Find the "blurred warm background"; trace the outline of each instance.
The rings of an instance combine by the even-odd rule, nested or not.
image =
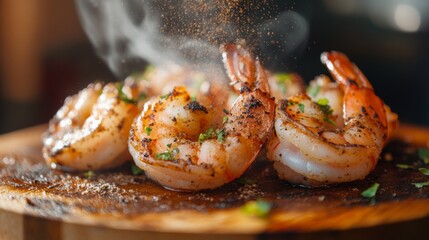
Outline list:
[[[293,23],[289,27],[291,33],[284,38],[291,37],[287,43],[298,45],[292,52],[284,56],[276,56],[275,61],[265,60],[273,69],[283,69],[299,72],[307,82],[316,75],[326,72],[319,60],[320,52],[327,50],[339,50],[345,52],[364,72],[373,83],[378,94],[396,111],[400,114],[400,119],[405,122],[429,126],[429,46],[429,2],[425,0],[334,0],[314,1],[310,0],[284,1],[277,2],[281,10],[293,10],[302,23],[309,26],[306,31],[297,33],[305,35],[305,41],[293,42],[293,34],[298,26]],[[6,132],[46,122],[63,102],[65,97],[76,92],[88,83],[97,79],[110,81],[116,79],[104,62],[97,57],[80,24],[74,0],[39,0],[35,1],[21,0],[0,0],[0,133]]]
[[[59,106],[61,106],[65,96],[72,94],[92,80],[103,78],[107,80],[113,78],[106,66],[96,56],[80,25],[73,0],[39,0],[35,1],[19,0],[0,0],[0,119],[0,132],[6,132],[40,123],[46,122]]]

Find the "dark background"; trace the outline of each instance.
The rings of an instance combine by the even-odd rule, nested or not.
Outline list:
[[[372,83],[377,93],[399,115],[401,122],[423,125],[429,127],[429,39],[429,4],[426,0],[406,1],[381,0],[377,1],[328,0],[322,1],[300,0],[298,1],[271,1],[278,6],[278,13],[285,11],[294,11],[307,25],[304,41],[297,41],[293,34],[303,34],[293,20],[286,28],[287,32],[276,36],[287,40],[286,46],[294,45],[293,49],[285,50],[262,44],[258,48],[266,65],[272,70],[293,71],[302,75],[307,83],[316,75],[328,73],[320,62],[320,55],[323,51],[336,50],[346,53],[361,69]],[[12,0],[0,0],[0,58],[0,134],[41,123],[46,123],[49,119],[62,104],[66,96],[73,94],[90,82],[96,80],[112,81],[116,79],[102,60],[98,58],[82,29],[72,0],[57,1],[53,0],[39,0],[36,5]],[[415,11],[405,11],[403,21],[415,18],[416,11],[421,20],[417,30],[401,29],[395,25],[395,14],[399,14],[397,9],[411,9]]]

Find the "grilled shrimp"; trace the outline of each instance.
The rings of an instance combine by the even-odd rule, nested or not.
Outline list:
[[[287,180],[293,183],[308,185],[321,185],[362,179],[374,169],[387,138],[388,132],[394,129],[387,129],[395,126],[393,119],[389,124],[385,106],[380,98],[376,96],[370,83],[358,68],[343,54],[336,52],[323,53],[321,59],[333,76],[343,94],[334,93],[331,97],[340,97],[342,104],[342,118],[339,114],[338,106],[335,115],[329,104],[328,97],[312,100],[307,94],[299,94],[279,102],[276,111],[275,124],[275,135],[270,140],[268,147],[268,158],[273,161],[280,178]],[[327,88],[325,80],[319,80],[325,83],[318,83]],[[342,123],[338,123],[338,117]]]
[[[272,96],[276,99],[281,99],[285,98],[301,93],[305,92],[305,86],[301,76],[295,73],[276,73],[274,74],[267,72],[269,85],[270,85],[270,92]]]
[[[119,165],[132,158],[127,149],[127,142],[131,125],[134,118],[139,113],[138,102],[138,97],[141,91],[138,89],[136,84],[125,81],[125,83],[109,83],[105,85],[101,83],[95,83],[91,84],[77,94],[67,98],[64,105],[60,108],[49,124],[49,128],[45,133],[43,139],[43,155],[46,161],[52,168],[56,168],[80,170],[93,170],[111,168]]]
[[[167,188],[186,191],[216,188],[237,178],[252,164],[269,135],[272,129],[274,116],[275,104],[269,94],[269,88],[265,74],[258,60],[254,60],[248,52],[238,45],[226,44],[221,47],[225,65],[233,87],[239,95],[231,109],[222,114],[218,114],[216,109],[206,106],[204,101],[199,102],[191,99],[190,95],[184,87],[177,87],[168,95],[147,103],[142,113],[134,122],[131,129],[129,143],[129,149],[137,166],[144,170],[147,176]]]

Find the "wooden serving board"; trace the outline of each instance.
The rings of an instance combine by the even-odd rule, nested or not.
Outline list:
[[[189,239],[195,237],[214,238],[219,236],[245,239],[270,238],[285,234],[294,239],[309,239],[304,236],[316,236],[320,239],[322,233],[336,232],[336,236],[349,232],[359,235],[359,229],[371,229],[377,226],[409,227],[411,232],[419,226],[429,226],[429,187],[417,188],[411,183],[429,181],[429,177],[414,169],[400,169],[395,164],[413,165],[416,169],[425,166],[415,151],[421,147],[429,147],[429,131],[423,128],[406,125],[401,126],[392,142],[386,146],[376,170],[364,180],[320,188],[304,188],[279,180],[270,164],[261,156],[243,177],[219,189],[194,193],[176,192],[165,189],[141,175],[133,175],[130,162],[115,170],[93,173],[91,177],[84,173],[68,173],[49,169],[45,164],[41,155],[41,134],[47,127],[43,125],[0,136],[0,210],[0,234],[6,239],[71,239],[75,238],[94,239],[112,239],[116,237],[136,239],[144,236],[159,239],[171,237]],[[256,217],[243,211],[243,205],[259,198],[273,206],[267,217]],[[363,198],[360,193],[376,182],[381,185],[374,199]],[[383,232],[384,238],[390,234]]]

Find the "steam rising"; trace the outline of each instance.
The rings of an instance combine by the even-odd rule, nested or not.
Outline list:
[[[158,66],[170,62],[200,67],[215,63],[219,64],[219,45],[224,42],[236,42],[240,39],[244,39],[250,47],[259,48],[263,56],[270,56],[271,52],[283,54],[289,54],[304,44],[308,36],[308,25],[305,19],[297,13],[289,10],[281,13],[273,0],[255,1],[218,1],[197,1],[185,0],[175,1],[153,0],[76,0],[83,27],[94,46],[98,54],[118,77],[124,77],[136,70],[142,70],[145,61]]]

